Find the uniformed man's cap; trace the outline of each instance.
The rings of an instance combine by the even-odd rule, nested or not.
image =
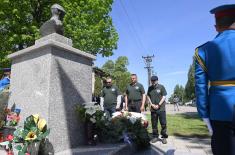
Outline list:
[[[5,72],[10,72],[11,70],[11,68],[2,68],[2,71]]]
[[[156,76],[152,76],[151,79],[151,81],[157,81],[158,79],[158,77]]]
[[[235,16],[235,4],[230,4],[226,5],[222,5],[215,8],[211,10],[210,11],[211,14],[215,14],[215,17],[218,18],[226,16]]]

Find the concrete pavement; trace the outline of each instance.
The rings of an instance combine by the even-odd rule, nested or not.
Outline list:
[[[210,143],[210,139],[194,138],[181,137],[173,136],[169,136],[168,140],[167,138],[168,143],[166,144],[161,144],[163,143],[159,141],[155,143],[151,143],[152,146],[157,149],[163,152],[168,155],[212,155],[212,153]],[[179,106],[179,111],[175,111],[174,109],[174,105],[170,104],[167,104],[166,107],[166,113],[169,114],[175,114],[188,113],[188,114],[197,112],[197,111],[196,107],[188,106]],[[180,121],[179,124],[180,126]]]

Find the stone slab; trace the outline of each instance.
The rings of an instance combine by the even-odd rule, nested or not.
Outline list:
[[[35,45],[39,45],[43,43],[44,42],[48,41],[49,40],[53,40],[67,45],[71,46],[73,45],[72,40],[68,38],[56,33],[52,33],[52,34],[45,36],[35,41]]]

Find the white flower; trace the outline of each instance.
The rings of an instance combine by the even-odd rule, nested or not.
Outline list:
[[[112,118],[114,118],[123,114],[120,112],[115,112],[113,113],[112,114]]]
[[[90,120],[92,123],[96,123],[96,120],[92,117],[91,116]]]
[[[137,118],[133,117],[129,117],[129,119],[133,125],[135,122],[136,122]]]
[[[96,111],[96,110],[92,108],[88,108],[87,110],[86,108],[86,113],[90,115],[93,115]]]

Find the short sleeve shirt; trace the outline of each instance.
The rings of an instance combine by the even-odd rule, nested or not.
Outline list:
[[[112,85],[111,87],[104,87],[101,92],[101,97],[105,98],[104,99],[104,105],[105,107],[109,107],[117,104],[117,96],[120,95],[121,95],[121,94],[118,88],[117,87]]]
[[[137,101],[142,100],[142,95],[146,93],[145,92],[143,85],[137,82],[137,83],[133,85],[131,84],[128,85],[126,90],[126,94],[128,98],[129,101]]]
[[[160,100],[161,102],[162,97],[167,95],[167,93],[164,86],[160,84],[156,84],[158,85],[153,85],[148,88],[148,92],[147,94],[150,98],[152,103],[155,104],[159,104]],[[160,111],[164,111],[165,109],[165,103],[164,101],[160,107]]]

